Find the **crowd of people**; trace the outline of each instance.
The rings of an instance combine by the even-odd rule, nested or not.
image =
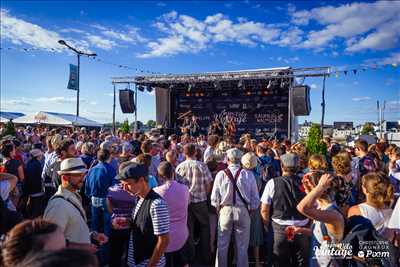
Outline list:
[[[370,144],[359,138],[352,147],[336,143],[329,138],[323,140],[328,148],[327,154],[311,154],[303,143],[292,144],[287,140],[256,140],[249,134],[244,134],[237,140],[231,136],[225,137],[216,130],[207,136],[190,134],[163,136],[157,129],[145,134],[119,131],[114,135],[110,130],[89,130],[85,128],[55,128],[26,126],[16,128],[15,136],[8,136],[1,141],[0,201],[1,266],[89,266],[167,266],[178,267],[199,264],[203,266],[367,266],[398,266],[400,238],[400,203],[397,199],[400,192],[400,147],[382,140],[375,144]]]

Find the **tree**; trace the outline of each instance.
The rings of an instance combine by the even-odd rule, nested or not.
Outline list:
[[[322,136],[320,126],[317,124],[312,124],[308,134],[306,146],[308,151],[311,155],[316,154],[318,154],[325,155],[327,151],[327,147],[325,143],[322,140]]]
[[[156,121],[152,120],[148,120],[150,121],[147,121],[146,126],[151,127],[149,128],[154,128],[156,125]]]
[[[373,134],[371,135],[375,134],[375,131],[372,123],[368,122],[364,124],[362,129],[361,132],[362,135],[368,135]]]
[[[129,133],[130,129],[129,127],[129,123],[128,120],[125,120],[121,125],[121,126],[120,128],[123,133]]]
[[[14,125],[12,122],[13,121],[8,121],[5,125],[5,129],[1,137],[8,136],[6,135],[15,136],[16,133]]]

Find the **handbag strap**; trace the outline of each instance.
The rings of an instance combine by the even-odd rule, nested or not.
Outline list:
[[[244,198],[239,189],[237,185],[237,178],[238,178],[240,174],[242,169],[240,168],[236,173],[234,178],[231,172],[227,167],[224,171],[225,173],[229,178],[233,185],[235,189],[235,191],[233,195],[233,204],[236,205],[236,196],[235,192],[237,192],[240,198],[245,205],[246,208],[249,212],[248,204],[246,200]]]

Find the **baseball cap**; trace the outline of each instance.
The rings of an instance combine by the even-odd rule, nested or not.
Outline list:
[[[283,166],[288,167],[298,167],[299,165],[299,158],[296,154],[292,153],[286,153],[280,157],[281,163],[282,161]]]
[[[33,157],[37,157],[43,154],[43,152],[39,149],[35,149],[37,148],[33,149],[30,151],[30,153],[32,156]]]
[[[144,164],[140,164],[135,162],[131,164],[130,164],[121,171],[120,172],[116,177],[117,180],[121,180],[132,179],[137,180],[141,177],[147,177],[148,175],[148,170],[145,166]]]

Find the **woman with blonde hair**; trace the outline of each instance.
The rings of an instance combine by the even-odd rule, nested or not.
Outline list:
[[[329,244],[335,244],[340,242],[343,238],[345,223],[344,218],[336,204],[337,194],[340,190],[338,181],[338,177],[335,177],[329,174],[323,174],[319,171],[314,171],[305,182],[303,181],[307,194],[300,202],[297,206],[298,211],[309,218],[313,220],[313,225],[311,231],[309,229],[301,227],[291,227],[293,234],[299,234],[312,235],[312,251],[313,255],[309,266],[329,266],[333,267],[340,266],[338,262],[331,255],[323,253],[317,253],[318,250],[323,251],[329,249]],[[289,232],[287,227],[286,231]]]
[[[390,182],[387,176],[383,173],[376,172],[372,172],[363,176],[361,180],[362,190],[366,197],[365,202],[355,206],[351,207],[348,212],[348,217],[357,215],[362,216],[369,219],[379,233],[382,233],[385,229],[390,218],[392,210],[389,208],[393,199],[393,187]]]

